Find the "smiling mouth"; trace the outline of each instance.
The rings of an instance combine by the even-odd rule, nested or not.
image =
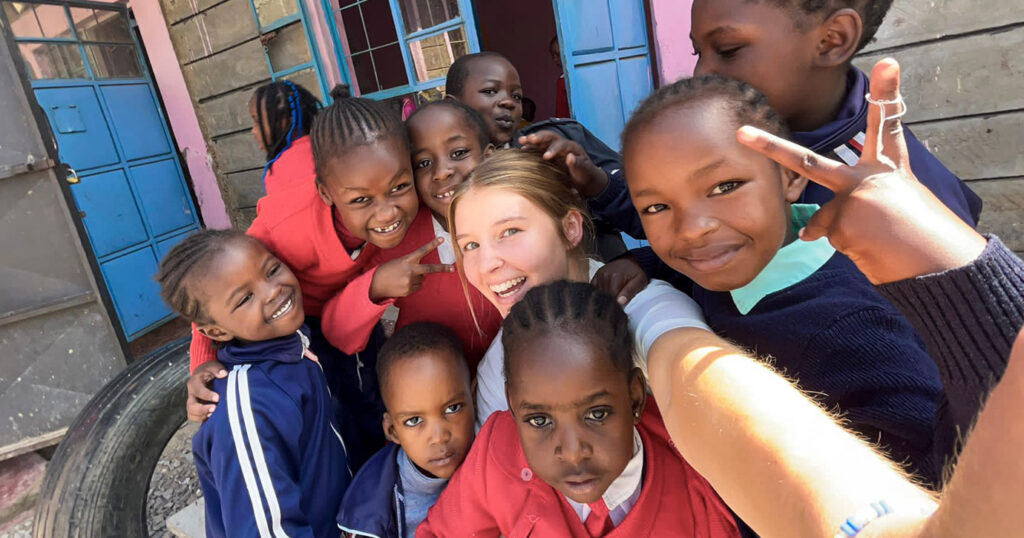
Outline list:
[[[522,288],[524,283],[525,283],[526,277],[518,277],[498,284],[489,286],[490,290],[495,293],[498,297],[505,298],[512,295]]]
[[[292,292],[288,299],[284,303],[284,304],[275,311],[270,317],[270,321],[274,321],[283,316],[291,311],[295,303],[295,299],[294,292]]]
[[[386,234],[391,233],[399,229],[402,224],[402,220],[398,220],[393,223],[389,225],[382,227],[371,227],[370,230],[376,233],[381,234]]]
[[[681,257],[685,262],[695,269],[701,272],[711,272],[719,270],[728,265],[740,250],[740,246],[728,246],[730,247],[718,248],[701,252],[695,256],[685,256]]]
[[[455,192],[454,188],[444,192],[433,194],[433,198],[444,201],[449,201],[453,196]]]

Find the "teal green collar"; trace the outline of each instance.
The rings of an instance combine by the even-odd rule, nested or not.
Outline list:
[[[730,292],[738,311],[743,315],[747,314],[765,297],[802,281],[820,269],[834,254],[835,250],[825,237],[809,242],[797,239],[780,249],[760,273],[748,284]],[[819,208],[817,204],[792,204],[792,224],[795,230],[801,229]]]

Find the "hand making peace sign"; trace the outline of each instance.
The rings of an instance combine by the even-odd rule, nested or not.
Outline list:
[[[423,246],[404,256],[389,261],[380,265],[373,277],[369,292],[371,301],[378,302],[386,299],[407,296],[419,290],[426,275],[433,273],[454,271],[454,266],[450,264],[421,264],[420,260],[443,243],[444,238],[438,237]]]

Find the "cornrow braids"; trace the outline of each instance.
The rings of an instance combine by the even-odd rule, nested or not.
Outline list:
[[[461,116],[464,123],[473,130],[472,136],[476,138],[479,143],[481,148],[486,148],[490,143],[490,137],[486,123],[482,116],[477,111],[458,101],[447,99],[429,102],[412,113],[406,121],[407,125],[417,115],[430,108],[443,107],[454,111]]]
[[[293,140],[309,134],[313,119],[321,107],[320,101],[303,86],[288,81],[267,83],[257,88],[252,97],[257,113],[258,125],[263,143],[267,150],[266,158],[268,162],[267,168],[288,148]]]
[[[318,181],[322,182],[327,165],[329,161],[357,147],[369,145],[392,137],[398,137],[408,150],[409,144],[407,132],[399,114],[379,101],[363,98],[348,97],[347,87],[332,89],[333,103],[322,110],[315,118],[310,132],[316,172]]]
[[[863,23],[863,33],[856,50],[859,51],[872,41],[883,21],[892,4],[893,0],[749,0],[753,1],[766,1],[772,4],[785,9],[797,9],[805,15],[818,16],[823,20],[840,9],[848,8],[853,9],[860,15]]]
[[[704,100],[719,102],[731,112],[737,127],[744,125],[751,125],[783,138],[788,137],[789,132],[781,118],[771,107],[766,97],[759,91],[745,83],[715,75],[704,76],[682,79],[660,89],[641,103],[635,111],[624,129],[622,135],[623,154],[628,153],[630,141],[651,122],[663,116],[668,110]]]
[[[628,319],[623,309],[612,296],[600,291],[591,284],[562,280],[530,289],[521,300],[513,306],[502,325],[502,343],[505,357],[504,368],[505,379],[510,380],[511,363],[519,356],[516,352],[520,345],[554,333],[572,335],[587,342],[595,349],[605,351],[613,362],[614,367],[628,377],[634,369],[633,353],[633,338],[629,330]]]
[[[469,54],[459,57],[451,64],[447,73],[445,85],[445,93],[458,99],[462,98],[465,82],[468,77],[471,63],[477,59],[490,58],[498,58],[508,61],[507,57],[497,52],[491,51],[484,51],[476,53]]]
[[[469,372],[464,355],[464,346],[452,329],[440,324],[428,322],[417,322],[400,328],[383,344],[378,352],[376,367],[379,385],[382,393],[389,378],[390,372],[394,365],[403,359],[430,352],[442,352],[452,357],[459,364],[459,368],[466,373],[468,380]]]
[[[170,308],[189,322],[200,323],[210,323],[201,300],[197,298],[192,288],[194,278],[204,273],[209,264],[235,240],[253,240],[241,232],[233,230],[210,230],[200,230],[187,237],[170,250],[161,262],[155,280],[161,285],[161,296]]]

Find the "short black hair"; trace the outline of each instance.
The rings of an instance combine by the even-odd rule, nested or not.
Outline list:
[[[478,53],[468,54],[460,57],[453,62],[448,70],[445,85],[445,93],[456,98],[461,98],[463,94],[465,82],[468,77],[470,69],[470,65],[474,60],[489,58],[499,58],[507,62],[511,63],[505,56],[497,52],[489,51],[483,51]]]
[[[339,85],[330,92],[335,101],[316,115],[310,134],[313,156],[318,181],[322,182],[326,167],[330,160],[354,148],[367,145],[394,137],[399,139],[408,150],[409,144],[407,131],[399,113],[380,101],[364,98],[349,97],[348,86]]]
[[[856,50],[859,51],[872,41],[892,5],[893,0],[749,0],[748,1],[759,2],[764,1],[786,9],[799,10],[802,14],[819,16],[823,19],[841,9],[847,8],[854,9],[861,17],[863,24],[863,34]]]
[[[510,375],[511,364],[517,360],[519,347],[542,336],[553,334],[573,335],[586,341],[594,348],[606,352],[614,367],[628,378],[634,370],[633,351],[633,338],[630,332],[628,319],[623,309],[612,296],[599,290],[590,284],[562,280],[536,287],[528,291],[522,299],[512,307],[502,326],[502,343],[504,351],[504,374],[507,381],[513,379]]]
[[[376,367],[380,391],[383,396],[389,378],[389,374],[393,367],[402,360],[433,351],[440,352],[456,361],[460,370],[465,372],[468,380],[469,372],[465,358],[463,345],[453,330],[443,325],[429,322],[416,322],[398,329],[381,347],[378,353]]]
[[[304,87],[289,81],[278,81],[258,86],[250,99],[255,105],[257,116],[257,124],[264,146],[267,150],[266,161],[272,161],[290,146],[291,141],[309,134],[315,116],[321,107],[320,101]],[[268,128],[264,130],[264,119]]]
[[[422,112],[431,108],[443,107],[454,111],[462,117],[463,121],[469,128],[473,130],[472,136],[476,138],[480,144],[481,148],[484,149],[490,144],[490,137],[486,123],[482,116],[474,109],[458,101],[450,99],[441,99],[443,100],[429,102],[412,113],[406,121],[407,124],[415,117]]]
[[[789,136],[789,131],[779,115],[772,108],[764,94],[748,84],[716,75],[703,76],[683,79],[661,88],[642,102],[633,114],[622,133],[622,146],[624,155],[628,150],[630,141],[654,120],[663,116],[667,110],[704,100],[721,102],[732,114],[737,128],[743,125],[752,125],[772,134],[785,138]]]
[[[187,237],[171,249],[161,262],[155,279],[161,287],[161,296],[169,307],[187,321],[200,324],[211,322],[201,300],[195,295],[194,288],[195,278],[205,273],[210,263],[232,243],[242,240],[256,241],[238,230],[210,230],[197,231]]]

